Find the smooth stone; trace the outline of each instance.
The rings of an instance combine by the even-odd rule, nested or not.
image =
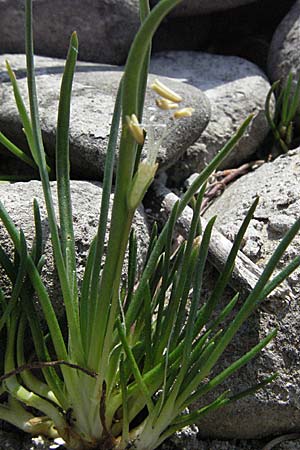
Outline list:
[[[278,25],[296,0],[286,0],[283,2],[277,2],[275,9],[274,6],[274,0],[263,0],[248,4],[228,10],[221,11],[200,17],[210,19],[212,23],[211,31],[206,49],[200,48],[201,50],[221,55],[236,56],[246,59],[256,64],[265,72],[267,67],[267,59],[270,42],[275,31]],[[189,16],[185,18],[189,21]]]
[[[272,81],[281,80],[282,84],[285,83],[290,72],[293,76],[292,90],[294,90],[297,82],[300,78],[300,0],[297,0],[296,2],[289,12],[282,21],[275,32],[270,46],[268,58],[268,75]],[[299,130],[300,128],[300,116],[295,119]],[[300,104],[298,110],[298,117],[300,114]]]
[[[229,378],[214,392],[213,397],[229,389],[234,394],[251,387],[274,372],[278,372],[278,377],[268,386],[252,395],[208,415],[198,424],[202,437],[256,439],[299,431],[300,419],[300,387],[299,383],[300,357],[299,343],[300,327],[300,308],[299,304],[300,282],[300,272],[299,267],[288,279],[292,294],[277,302],[265,300],[258,309],[243,326],[224,354],[219,367],[224,368],[247,351],[274,328],[278,328],[278,335],[258,356]],[[227,188],[205,213],[206,218],[217,215],[216,227],[228,238],[233,240],[244,217],[257,195],[261,196],[260,201],[243,241],[242,251],[260,267],[264,267],[286,232],[300,216],[300,147],[278,158],[273,163],[266,163],[255,171],[242,177]],[[277,268],[284,268],[300,251],[300,238],[299,233],[286,251]],[[233,293],[227,290],[227,301]],[[213,287],[215,281],[211,277],[209,281]]]
[[[87,63],[79,63],[75,77],[73,88],[72,105],[70,127],[70,156],[72,172],[75,177],[89,179],[101,179],[103,172],[106,153],[114,104],[119,82],[123,73],[121,68],[117,66],[110,66]],[[167,124],[167,132],[158,153],[158,161],[162,169],[170,167],[201,134],[208,122],[210,114],[209,102],[201,91],[193,86],[160,77],[161,81],[167,84],[183,97],[182,107],[189,106],[194,107],[194,112],[191,118],[186,118],[174,121],[169,111],[162,111],[157,108],[153,109],[157,95],[151,89],[147,90],[144,118],[143,122],[146,130],[150,125],[154,127],[156,139],[160,138],[162,131],[161,124]],[[49,155],[53,156],[55,147],[55,134],[59,94],[63,61],[36,57],[36,79],[39,98],[40,117],[46,151]],[[4,82],[1,87],[0,130],[22,148],[26,147],[25,139],[23,134],[10,84]],[[0,67],[3,67],[2,80],[8,80],[4,68],[5,60],[9,57],[12,67],[16,69],[16,74],[22,78],[18,80],[22,95],[27,99],[27,84],[24,78],[24,57],[21,65],[21,55],[1,55],[0,60]],[[148,87],[157,76],[149,75]],[[148,148],[145,144],[143,156],[146,157]],[[154,121],[149,120],[154,115]]]
[[[153,52],[172,50],[189,50],[202,51],[219,55],[238,56],[256,64],[265,72],[267,68],[267,60],[270,42],[277,27],[296,0],[287,0],[278,3],[274,9],[274,0],[263,0],[239,6],[235,8],[217,11],[209,14],[176,15],[176,8],[163,22],[154,36],[153,45]],[[184,1],[181,5],[182,10],[188,4]],[[201,7],[202,1],[196,5]]]
[[[223,10],[227,10],[252,3],[256,1],[263,1],[261,0],[200,0],[186,0],[176,8],[172,14],[180,16],[183,15],[187,15],[206,14]],[[150,0],[151,5],[153,6],[157,4],[159,0]]]
[[[37,199],[40,206],[45,247],[46,263],[42,270],[42,277],[53,302],[54,308],[60,317],[63,313],[63,309],[60,299],[60,291],[58,279],[55,274],[53,257],[46,211],[45,209],[41,185],[39,181],[35,180],[23,183],[0,184],[0,199],[15,225],[22,229],[28,242],[29,249],[34,236],[33,203],[33,198]],[[88,252],[91,242],[97,232],[102,190],[100,184],[84,181],[71,181],[71,191],[73,210],[73,218],[77,263],[77,272],[79,281],[82,280]],[[149,239],[148,225],[142,207],[134,214],[133,227],[136,233],[138,245],[137,260],[137,267],[141,270],[145,261]],[[0,242],[6,252],[11,252],[12,245],[3,225],[1,223],[0,232]],[[58,214],[56,192],[56,182],[51,182],[53,200],[57,218]],[[126,256],[123,276],[125,276],[128,259]],[[107,226],[106,241],[108,237],[109,225]]]
[[[82,0],[53,0],[49,2],[39,0],[34,2],[33,7],[34,31],[34,42],[36,54],[65,58],[67,53],[71,33],[76,29],[79,40],[79,59],[111,64],[124,64],[132,41],[140,24],[139,13],[139,0],[105,0],[100,2],[96,0],[89,0],[84,2],[84,6]],[[0,33],[0,53],[24,53],[24,26],[25,22],[24,3],[17,0],[1,0]]]
[[[293,74],[294,82],[296,82],[300,75],[300,0],[297,1],[282,21],[275,32],[270,46],[268,58],[268,75],[272,81],[280,80],[285,82],[290,72]]]
[[[220,168],[239,166],[243,162],[250,159],[266,136],[269,130],[264,111],[265,99],[270,88],[270,85],[264,73],[254,64],[239,57],[215,55],[199,52],[163,52],[153,56],[151,63],[151,72],[178,80],[184,83],[188,83],[202,90],[210,101],[211,109],[211,117],[208,125],[200,137],[187,151],[172,169],[171,177],[177,181],[188,177],[191,173],[200,171],[209,163],[222,147],[232,136],[249,114],[254,114],[253,120],[243,137],[229,156],[222,164]]]

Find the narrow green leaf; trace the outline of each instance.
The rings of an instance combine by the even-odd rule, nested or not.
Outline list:
[[[186,416],[184,415],[174,424],[172,423],[162,434],[159,439],[157,443],[159,445],[170,436],[180,429],[181,429],[198,421],[204,416],[212,411],[217,409],[229,403],[228,394],[230,393],[227,391],[222,394],[214,401],[198,410]]]
[[[128,273],[127,290],[126,305],[130,304],[134,289],[135,281],[136,281],[137,261],[137,241],[134,230],[132,228],[130,235],[129,242],[129,246],[128,269]]]
[[[37,270],[30,256],[27,256],[27,271],[33,285],[39,297],[44,312],[45,318],[49,327],[58,358],[63,360],[67,359],[67,353],[62,335],[50,298]],[[21,245],[18,231],[7,213],[2,203],[0,201],[0,217],[12,240],[17,251],[20,255],[21,249]]]
[[[290,229],[286,234],[271,257],[262,274],[255,287],[248,297],[235,317],[223,334],[221,339],[218,341],[216,346],[208,358],[205,365],[202,369],[203,376],[206,376],[210,371],[238,330],[253,311],[257,305],[257,299],[260,298],[261,294],[277,264],[289,244],[298,232],[300,228],[300,218]]]
[[[183,408],[192,402],[194,402],[209,392],[214,389],[223,382],[235,372],[245,365],[252,359],[264,348],[268,345],[271,340],[275,337],[277,333],[277,329],[275,329],[250,350],[237,360],[228,367],[222,371],[208,382],[199,388],[191,386],[184,391],[179,399],[180,407],[184,407]],[[192,393],[194,389],[195,389],[195,393]],[[197,382],[200,378],[199,376]]]
[[[3,314],[0,319],[0,330],[1,330],[10,316],[12,312],[15,308],[23,286],[24,280],[26,275],[27,265],[27,252],[26,241],[24,235],[22,231],[20,231],[20,244],[19,261],[17,274],[13,284],[12,294],[9,302]]]
[[[288,117],[289,109],[289,104],[291,92],[292,79],[292,75],[290,72],[287,79],[283,90],[283,97],[281,111],[281,123],[287,127],[288,121],[287,122]]]
[[[157,318],[155,326],[154,343],[157,350],[159,344],[161,331],[162,327],[163,313],[165,305],[165,300],[166,292],[169,286],[169,273],[171,253],[171,249],[172,241],[176,219],[178,207],[178,201],[172,210],[169,221],[167,231],[165,248],[165,252],[163,260],[162,279],[161,285],[158,296],[158,309]],[[157,355],[154,357],[156,361],[160,356]],[[153,352],[156,354],[156,351]]]
[[[149,54],[149,49],[153,35],[164,17],[177,5],[182,1],[180,0],[161,0],[144,19],[143,23],[136,35],[128,56],[124,76],[124,93],[126,93],[123,98],[123,117],[130,116],[139,112],[141,99],[140,100],[141,89],[143,89],[143,82],[140,81],[145,74],[145,67],[144,63],[145,59]]]
[[[199,331],[205,324],[206,324],[215,308],[217,302],[221,297],[228,283],[233,270],[234,266],[235,259],[238,252],[244,236],[248,226],[253,216],[255,210],[260,199],[256,198],[243,221],[232,246],[231,250],[229,254],[224,268],[218,279],[215,287],[208,301],[203,310],[201,315],[198,317],[196,326]]]
[[[225,145],[211,162],[197,178],[192,184],[188,190],[181,199],[176,214],[178,218],[184,209],[188,204],[193,196],[218,166],[225,157],[232,151],[234,147],[241,138],[252,119],[252,114],[243,123],[234,135]],[[140,303],[140,295],[144,292],[145,286],[151,276],[162,251],[166,241],[166,237],[170,219],[169,218],[160,234],[149,258],[139,282],[139,286],[132,302],[130,310],[126,318],[128,324],[132,324],[137,310]]]
[[[6,66],[13,88],[15,100],[18,110],[24,129],[28,144],[32,154],[32,156],[37,166],[38,165],[37,161],[37,157],[36,150],[34,143],[32,125],[20,92],[16,78],[14,73],[12,70],[8,61],[6,61]]]
[[[4,134],[0,132],[0,143],[15,156],[27,164],[31,167],[35,169],[37,168],[35,162],[24,152],[18,147],[9,140]]]
[[[280,374],[277,372],[266,378],[261,382],[254,385],[252,387],[238,393],[238,394],[229,397],[230,402],[233,402],[241,399],[247,396],[250,396],[256,393],[258,390],[263,388],[274,381],[278,376]]]
[[[51,390],[49,386],[33,375],[30,370],[25,370],[20,373],[20,376],[23,382],[29,390],[38,395],[51,401],[61,407],[63,407],[59,403],[54,394]],[[25,331],[28,324],[26,319],[25,312],[21,316],[18,329],[17,336],[17,341],[16,346],[17,352],[17,366],[19,367],[25,364],[24,346],[25,340]]]
[[[211,331],[215,330],[216,327],[221,324],[230,313],[236,305],[239,298],[239,293],[238,293],[233,296],[233,297],[229,302],[223,309],[216,319],[212,321],[212,323],[207,325],[207,329],[211,330]]]
[[[117,319],[117,326],[119,335],[125,352],[131,367],[131,370],[139,387],[140,391],[144,398],[148,408],[149,412],[151,412],[153,408],[153,402],[151,396],[145,383],[142,375],[139,369],[133,354],[128,344],[125,332],[125,329],[121,323],[119,319]]]
[[[206,263],[209,245],[213,226],[215,221],[215,216],[208,223],[205,229],[202,240],[198,256],[197,261],[193,284],[193,293],[186,328],[184,340],[184,347],[182,361],[182,365],[179,377],[180,383],[184,382],[184,378],[188,368],[192,348],[192,344],[194,337],[194,326],[196,318],[196,314],[199,304],[202,286],[202,281],[204,270]]]
[[[31,256],[36,266],[37,265],[38,265],[43,255],[42,256],[43,250],[43,237],[41,219],[40,213],[40,209],[36,197],[33,202],[34,221],[35,225],[35,235],[33,243],[31,252]]]
[[[290,275],[299,267],[300,263],[300,256],[298,256],[295,258],[270,281],[267,284],[261,293],[261,294],[258,300],[259,301],[263,300],[265,298]]]
[[[122,353],[120,360],[120,382],[122,394],[122,442],[124,443],[125,449],[129,442],[129,422],[128,401],[128,396],[126,378],[124,368],[124,360],[123,355]]]
[[[299,77],[297,82],[296,87],[291,99],[289,109],[287,120],[287,123],[289,123],[293,120],[294,120],[296,114],[299,107],[300,101],[300,77]]]
[[[88,320],[90,324],[88,341],[92,353],[94,353],[93,345],[99,345],[99,350],[101,353],[103,344],[96,339],[94,333],[96,333],[95,328],[93,330],[93,318],[97,316],[97,310],[100,308],[98,295],[99,289],[99,277],[103,258],[105,239],[105,235],[107,228],[108,215],[110,203],[110,197],[112,188],[112,184],[115,156],[116,149],[117,145],[121,114],[121,100],[123,85],[122,79],[119,86],[116,100],[113,115],[105,163],[103,184],[102,187],[102,195],[100,215],[97,233],[96,237],[95,250],[92,267],[91,276],[91,288],[90,290],[91,296],[89,301],[91,302],[90,313]],[[105,315],[101,315],[101,325],[105,330],[107,318]],[[108,307],[106,310],[106,315],[108,312]],[[100,341],[103,341],[103,336]],[[99,321],[97,325],[99,327]]]
[[[73,79],[77,59],[78,49],[78,40],[75,31],[71,37],[61,85],[59,101],[56,137],[56,163],[57,191],[60,221],[60,231],[62,252],[69,282],[70,282],[76,273],[75,243],[73,225],[72,207],[70,187],[70,172],[69,149],[69,131],[71,102]],[[77,284],[75,282],[75,289],[73,293],[73,306],[75,314],[79,320]]]
[[[279,135],[275,122],[274,123],[275,118],[275,116],[273,120],[270,110],[271,112],[270,104],[272,96],[277,88],[278,88],[280,82],[278,81],[274,83],[273,83],[266,97],[265,104],[265,114],[269,125],[275,136],[275,138],[277,134],[279,137]],[[276,103],[276,108],[278,108],[278,99]]]
[[[26,49],[27,79],[33,139],[33,144],[36,151],[36,160],[40,173],[48,218],[54,257],[64,301],[68,323],[69,339],[69,345],[71,356],[74,362],[82,365],[84,363],[83,358],[83,348],[79,324],[78,309],[74,303],[72,292],[74,282],[73,278],[69,280],[67,273],[62,250],[54,208],[47,169],[39,117],[38,103],[35,76],[34,63],[33,38],[32,21],[32,0],[26,0],[25,5],[25,16],[26,20],[25,37]],[[74,373],[68,369],[62,369],[70,373],[72,378]]]
[[[90,299],[90,295],[91,279],[96,249],[96,236],[92,241],[90,246],[83,277],[81,289],[80,302],[80,318],[82,338],[85,350],[86,352],[89,345],[88,338],[90,327],[91,314],[90,313],[91,306]]]
[[[153,367],[153,353],[152,344],[153,346],[152,339],[152,323],[151,298],[151,294],[149,284],[148,284],[145,292],[144,299],[144,325],[143,336],[145,344],[145,360],[143,372],[147,372],[149,370]]]

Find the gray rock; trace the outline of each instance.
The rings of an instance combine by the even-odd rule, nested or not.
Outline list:
[[[251,3],[252,3],[256,0],[200,0],[185,0],[182,5],[177,6],[173,14],[178,16],[183,15],[189,15],[206,14],[218,11],[227,10]],[[154,5],[158,3],[158,0],[151,0],[151,4]]]
[[[172,437],[162,445],[162,450],[234,450],[263,450],[265,444],[269,442],[271,439],[265,440],[222,440],[210,439],[202,440],[198,437],[197,439],[192,438],[178,439],[176,435],[175,437]],[[279,445],[277,444],[274,450],[300,450],[300,441],[290,440],[285,442],[284,442]]]
[[[289,73],[291,72],[296,80],[300,75],[300,1],[297,0],[292,8],[279,25],[274,35],[270,46],[268,58],[268,73],[271,80],[274,81],[281,79],[282,81],[286,80]]]
[[[125,62],[130,45],[139,26],[139,11],[138,0],[104,0],[100,2],[95,0],[88,0],[83,4],[81,0],[67,0],[63,2],[56,0],[49,2],[38,0],[33,4],[35,50],[37,54],[65,58],[68,47],[68,42],[71,34],[75,29],[78,33],[80,44],[79,59],[104,63],[121,64]],[[0,53],[24,53],[24,3],[17,0],[1,0],[0,35]]]
[[[88,63],[79,63],[73,87],[72,107],[70,129],[70,157],[73,174],[77,177],[82,178],[100,179],[103,172],[106,151],[115,98],[122,71],[120,67],[114,66],[99,65]],[[162,143],[158,156],[158,161],[162,168],[169,167],[183,154],[190,145],[198,139],[208,122],[210,111],[207,99],[199,89],[173,80],[169,81],[161,77],[161,81],[166,82],[184,98],[183,106],[192,106],[195,110],[192,117],[174,121],[169,113],[157,109],[153,112],[156,94],[148,88],[145,106],[144,122],[145,127],[149,126],[150,118],[154,113],[155,117],[153,124],[158,138],[162,129],[158,126],[163,123],[167,125],[167,133]],[[58,101],[62,67],[62,61],[36,57],[36,60],[40,115],[45,147],[48,154],[53,156],[55,145],[55,135]],[[9,83],[1,83],[0,130],[22,148],[26,146],[13,96],[11,87]],[[17,69],[17,73],[20,77],[24,77],[24,58],[21,64],[22,57],[10,55],[11,65]],[[20,90],[27,100],[27,93],[26,80],[22,78],[19,82]],[[4,62],[8,55],[2,55],[0,59],[3,80],[7,79],[4,69]],[[149,84],[156,78],[150,75]],[[147,144],[144,149],[144,156],[147,151]]]
[[[300,55],[299,47],[300,43],[300,1],[297,0],[281,22],[275,32],[269,49],[268,60],[268,74],[270,79],[275,82],[275,81],[280,80],[281,88],[285,85],[290,73],[292,76],[292,94],[295,90],[297,81],[300,77],[300,65],[299,61]],[[298,115],[294,120],[294,133],[295,135],[299,134],[300,124]],[[298,108],[298,114],[300,110],[300,105]]]
[[[198,52],[164,52],[153,56],[151,63],[151,72],[176,79],[199,88],[204,91],[210,102],[211,108],[211,116],[209,124],[195,144],[190,147],[185,154],[172,169],[171,178],[182,180],[194,172],[201,171],[229,139],[250,113],[254,113],[255,117],[247,131],[234,150],[224,162],[221,167],[234,167],[251,158],[268,133],[268,127],[264,112],[264,104],[270,85],[264,74],[256,65],[237,57],[214,55]]]
[[[213,23],[212,19],[209,15],[203,16],[196,15],[185,17],[174,17],[171,15],[166,17],[156,32],[153,38],[152,49],[153,52],[157,52],[173,50],[198,50],[206,46],[212,32]]]
[[[1,200],[13,221],[18,228],[21,227],[27,239],[30,247],[33,237],[34,224],[33,220],[32,207],[33,197],[37,198],[41,208],[42,223],[43,229],[43,237],[45,241],[45,247],[46,263],[42,272],[43,279],[56,310],[61,317],[62,313],[62,307],[59,297],[60,290],[57,277],[54,271],[54,266],[47,218],[42,194],[41,183],[35,180],[26,183],[4,184],[0,184],[0,194]],[[73,206],[73,218],[76,250],[77,254],[77,272],[79,280],[82,280],[86,259],[91,242],[97,231],[102,189],[99,184],[82,181],[72,181],[71,186],[71,190]],[[133,222],[133,226],[136,232],[138,244],[138,268],[141,269],[146,256],[149,236],[146,220],[143,213],[143,209],[139,209],[136,213]],[[11,246],[10,241],[2,224],[0,230],[0,238],[1,244],[5,250],[10,251]],[[52,190],[54,197],[54,203],[57,214],[56,183],[52,183]],[[126,275],[126,261],[123,274]]]
[[[174,435],[160,446],[160,450],[244,450],[262,450],[264,446],[269,440],[262,441],[256,440],[232,440],[228,441],[224,440],[201,440],[193,435],[191,436],[187,435],[185,431]],[[62,450],[66,447],[59,445],[59,440],[52,441],[42,438],[43,437],[32,438],[28,435],[0,431],[0,440],[1,450]],[[276,445],[276,450],[300,450],[300,440],[288,440]]]
[[[208,436],[218,438],[258,438],[287,433],[299,430],[300,423],[299,348],[299,314],[300,270],[298,269],[287,279],[292,291],[290,298],[283,298],[279,303],[266,300],[244,325],[223,356],[221,366],[225,367],[234,360],[252,347],[272,329],[278,327],[277,337],[263,350],[261,354],[228,379],[214,395],[228,389],[236,393],[255,384],[267,376],[277,371],[279,375],[273,383],[263,390],[258,391],[255,395],[242,399],[238,403],[229,405],[203,418],[199,426],[201,436]],[[277,159],[272,163],[265,164],[254,172],[244,176],[231,185],[214,203],[205,214],[206,218],[217,215],[216,227],[230,239],[233,239],[242,220],[256,196],[260,195],[260,202],[251,222],[242,247],[243,252],[263,268],[274,250],[289,227],[299,218],[300,210],[299,194],[300,154],[299,148]],[[287,250],[278,267],[283,267],[300,253],[300,238],[298,234]],[[233,294],[228,289],[226,296],[227,300]],[[213,286],[215,282],[213,278],[209,281]]]

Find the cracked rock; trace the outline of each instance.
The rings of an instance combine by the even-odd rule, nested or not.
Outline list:
[[[34,234],[34,223],[32,209],[33,198],[37,199],[41,209],[41,214],[46,262],[42,271],[42,277],[58,316],[63,316],[63,310],[58,280],[55,272],[48,224],[41,186],[41,182],[33,180],[25,183],[0,184],[0,194],[1,200],[12,220],[18,228],[22,228],[30,248]],[[79,282],[82,280],[87,256],[91,242],[97,231],[102,190],[99,184],[85,181],[71,181],[71,189],[75,242],[77,261],[77,271]],[[142,206],[136,213],[133,222],[133,226],[136,232],[138,245],[137,262],[138,271],[140,270],[145,259],[149,240],[148,228]],[[11,250],[11,242],[1,222],[0,231],[0,240],[3,247],[9,254]],[[58,215],[56,195],[56,183],[51,183],[55,210]],[[126,273],[126,259],[124,270],[124,276]],[[106,232],[106,241],[109,236]]]
[[[70,157],[72,174],[74,178],[101,180],[103,172],[106,152],[109,136],[114,104],[119,84],[123,71],[122,67],[79,62],[77,68],[74,80],[70,124]],[[161,136],[162,124],[167,126],[167,131],[158,153],[158,163],[162,169],[170,167],[200,136],[207,124],[210,116],[210,106],[206,97],[199,88],[173,80],[168,80],[163,77],[158,78],[183,97],[182,107],[187,106],[194,108],[192,117],[178,120],[174,120],[168,111],[162,111],[155,107],[155,100],[157,96],[151,89],[147,89],[144,117],[143,122],[146,129],[150,122],[155,130],[157,138]],[[60,85],[64,64],[62,60],[47,58],[36,57],[36,78],[39,101],[40,118],[45,148],[51,159],[54,157],[55,146],[57,113]],[[8,58],[19,79],[19,86],[27,105],[27,84],[25,78],[25,57],[20,55],[1,55],[0,60],[0,79],[4,81],[0,87],[0,130],[22,149],[27,148],[10,83],[6,83],[7,77],[4,60]],[[148,87],[158,75],[150,75]],[[146,156],[147,145],[145,145],[144,156]]]
[[[299,303],[300,285],[300,270],[298,269],[287,279],[293,295],[289,299],[284,298],[279,302],[265,301],[243,326],[224,354],[219,367],[224,368],[256,344],[274,327],[278,327],[278,333],[274,340],[253,360],[231,377],[211,396],[210,400],[229,388],[233,394],[250,387],[276,371],[280,374],[271,385],[249,397],[244,398],[235,404],[230,404],[223,408],[204,417],[199,424],[200,435],[218,438],[259,438],[299,431],[300,423],[300,392],[299,381],[300,363],[300,307]],[[277,158],[274,162],[264,164],[254,172],[247,174],[230,185],[205,213],[207,219],[217,214],[216,226],[228,239],[233,239],[247,211],[258,194],[261,199],[246,234],[242,251],[260,267],[264,267],[285,233],[300,216],[300,147]],[[280,269],[300,253],[300,236],[296,235],[279,264]],[[234,294],[228,290],[224,302]],[[208,280],[214,285],[213,274]]]

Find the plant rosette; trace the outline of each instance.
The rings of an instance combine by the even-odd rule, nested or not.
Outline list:
[[[54,257],[66,314],[67,333],[62,329],[41,276],[44,261],[40,212],[37,200],[32,201],[36,232],[32,246],[27,245],[23,232],[17,229],[0,202],[0,217],[14,245],[14,255],[9,255],[0,246],[0,264],[12,283],[11,293],[0,289],[1,309],[0,328],[6,337],[6,350],[3,356],[3,374],[0,378],[2,399],[0,406],[0,418],[31,434],[63,439],[68,449],[128,449],[153,450],[176,431],[201,419],[205,414],[247,395],[271,382],[276,373],[245,392],[232,393],[227,391],[196,411],[186,413],[187,407],[213,389],[257,354],[276,335],[276,329],[239,359],[216,375],[211,375],[212,370],[241,326],[259,305],[300,263],[300,256],[296,258],[272,278],[273,270],[300,227],[300,219],[293,225],[275,251],[253,290],[239,307],[228,326],[221,326],[237,304],[238,293],[216,314],[216,307],[232,274],[236,256],[258,201],[252,205],[235,239],[223,270],[209,298],[204,302],[201,295],[202,281],[214,219],[202,231],[199,213],[207,179],[235,146],[252,120],[250,116],[175,205],[165,226],[159,233],[154,225],[145,264],[136,282],[136,238],[131,229],[133,215],[155,175],[157,169],[156,156],[161,140],[155,140],[151,123],[143,124],[143,109],[152,36],[162,20],[181,0],[162,0],[150,11],[148,0],[139,0],[141,24],[130,50],[116,100],[107,152],[98,230],[89,251],[81,287],[77,279],[70,185],[69,130],[72,84],[78,50],[77,33],[72,34],[61,85],[56,138],[56,175],[59,218],[55,215],[48,174],[55,169],[48,166],[41,133],[34,70],[32,18],[32,0],[26,0],[26,47],[29,113],[22,99],[14,73],[7,65],[24,131],[30,151],[29,156],[1,135],[2,141],[10,151],[38,169],[43,189]],[[157,105],[177,120],[190,117],[193,112],[188,106],[181,106],[183,99],[158,80],[151,86],[158,94]],[[199,190],[188,238],[173,253],[172,242],[174,224]],[[25,329],[30,330],[35,349],[36,361],[26,361],[24,347]],[[107,249],[104,253],[110,195],[114,189],[114,196]],[[39,301],[48,329],[42,332],[34,302],[35,295]],[[126,247],[129,251],[127,279],[121,277]],[[113,170],[117,145],[119,154],[113,190]],[[144,144],[147,148],[147,159],[140,160]]]

